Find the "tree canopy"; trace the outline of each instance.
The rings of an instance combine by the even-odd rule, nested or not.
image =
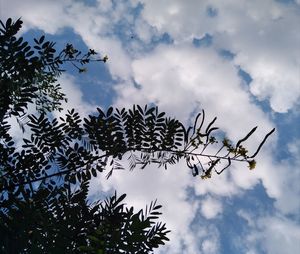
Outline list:
[[[71,63],[79,72],[84,72],[84,66],[92,61],[107,62],[107,56],[101,57],[91,48],[84,54],[69,44],[57,54],[54,42],[46,41],[44,36],[34,40],[34,46],[17,35],[22,25],[22,20],[13,21],[9,18],[5,24],[1,21],[0,36],[0,250],[5,253],[150,253],[168,240],[166,225],[157,221],[161,206],[154,201],[144,210],[136,211],[124,204],[125,194],[119,196],[115,194],[103,201],[88,202],[88,188],[91,178],[108,171],[106,174],[109,178],[115,170],[123,168],[122,159],[128,159],[131,171],[138,165],[143,168],[150,164],[156,164],[163,169],[184,159],[193,176],[199,176],[203,179],[211,177],[213,173],[220,174],[235,162],[246,162],[251,170],[256,166],[255,157],[273,130],[263,138],[256,151],[250,154],[244,144],[255,131],[255,127],[235,144],[229,140],[214,126],[216,118],[206,122],[205,111],[199,112],[192,127],[187,127],[178,120],[167,116],[165,112],[160,112],[157,107],[133,105],[131,109],[120,109],[111,107],[106,110],[97,108],[97,113],[81,118],[73,108],[64,117],[56,118],[50,115],[53,110],[61,110],[61,102],[67,99],[56,80],[64,71],[63,64]],[[15,138],[10,135],[11,125],[9,119],[16,118],[24,132],[29,133],[17,145]],[[37,110],[36,114],[29,114],[27,110],[29,104],[34,104]]]

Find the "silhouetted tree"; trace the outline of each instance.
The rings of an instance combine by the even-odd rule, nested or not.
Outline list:
[[[132,109],[115,109],[111,107],[106,111],[97,108],[98,113],[82,119],[74,109],[59,119],[51,117],[46,113],[55,110],[61,110],[61,102],[66,99],[57,80],[63,71],[62,64],[69,62],[80,72],[84,72],[84,65],[92,61],[107,62],[107,57],[96,58],[97,53],[91,49],[84,55],[69,44],[57,55],[53,42],[45,41],[44,35],[39,39],[34,39],[35,44],[33,48],[25,41],[16,35],[22,24],[21,20],[13,21],[9,18],[5,24],[1,22],[0,37],[0,251],[4,253],[150,253],[168,240],[166,225],[157,222],[160,206],[154,202],[147,208],[136,213],[132,208],[125,207],[123,202],[125,195],[117,196],[116,194],[102,202],[98,201],[91,203],[87,200],[88,186],[91,178],[108,169],[107,177],[111,176],[114,170],[123,168],[122,159],[128,159],[131,169],[139,165],[143,168],[154,163],[165,168],[170,164],[175,164],[183,159],[194,176],[200,175],[203,179],[211,177],[213,172],[220,174],[234,162],[246,162],[251,170],[255,167],[255,157],[268,137],[274,130],[267,134],[251,156],[243,144],[255,131],[256,127],[234,145],[222,135],[213,135],[219,129],[214,126],[216,118],[206,124],[204,111],[198,114],[192,127],[186,128],[180,121],[168,117],[156,107],[134,105]],[[12,117],[16,117],[22,129],[30,134],[16,145],[10,133],[11,126],[8,120]],[[37,114],[28,114],[27,108],[30,103],[36,104]]]

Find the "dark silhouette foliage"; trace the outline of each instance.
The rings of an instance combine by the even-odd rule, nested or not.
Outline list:
[[[38,111],[44,113],[55,110],[61,110],[60,106],[62,101],[67,99],[61,91],[61,86],[56,83],[58,77],[63,72],[62,65],[67,62],[72,64],[80,72],[85,72],[83,66],[92,61],[107,61],[107,56],[100,58],[95,58],[96,52],[91,49],[85,54],[74,48],[72,44],[67,44],[65,48],[58,53],[55,48],[55,43],[50,41],[46,41],[44,35],[38,39],[34,39],[34,46],[32,46],[21,37],[17,37],[17,33],[21,28],[23,22],[19,19],[14,22],[9,18],[5,24],[0,20],[0,63],[1,86],[0,95],[1,99],[0,104],[0,120],[3,120],[5,114],[19,116],[23,114],[29,103],[34,102]]]
[[[169,232],[163,223],[155,223],[155,221],[161,213],[158,211],[160,207],[155,202],[150,204],[150,207],[144,211],[134,212],[133,207],[129,208],[123,203],[126,195],[118,197],[116,193],[111,197],[102,202],[99,201],[91,204],[87,203],[88,186],[88,182],[82,182],[76,190],[72,190],[71,184],[67,183],[65,185],[51,189],[46,186],[41,186],[30,195],[22,193],[22,198],[11,197],[2,203],[0,215],[0,246],[1,253],[93,253],[99,253],[99,249],[106,253],[149,253],[167,240],[166,234]]]
[[[99,108],[96,113],[82,119],[73,108],[63,117],[58,118],[49,117],[48,112],[61,109],[61,102],[66,99],[57,80],[63,69],[63,64],[70,63],[80,72],[84,72],[84,66],[92,61],[107,62],[107,57],[95,58],[96,52],[91,49],[84,55],[69,44],[58,54],[54,48],[55,43],[46,41],[44,36],[34,40],[35,44],[33,48],[20,37],[15,36],[23,24],[20,19],[13,23],[10,18],[5,24],[1,22],[0,35],[0,249],[2,253],[150,253],[168,240],[167,235],[168,231],[164,223],[157,222],[161,206],[153,202],[145,210],[135,211],[124,204],[125,193],[118,197],[116,193],[104,201],[90,203],[87,198],[89,181],[106,170],[109,178],[115,170],[124,169],[123,160],[127,160],[131,170],[140,165],[142,169],[151,163],[164,168],[183,159],[194,175],[209,179],[213,173],[220,174],[234,162],[246,162],[251,170],[256,166],[255,157],[268,137],[274,130],[267,134],[256,150],[251,155],[242,144],[248,140],[255,131],[257,126],[235,144],[231,143],[214,125],[216,118],[206,124],[205,111],[198,114],[192,127],[187,128],[178,120],[168,117],[156,107],[134,105],[131,109],[115,109],[111,107],[105,111]],[[30,134],[17,143],[10,133],[11,126],[8,120],[12,117],[16,117],[23,131]],[[37,114],[27,114],[27,108],[30,103],[36,104]]]

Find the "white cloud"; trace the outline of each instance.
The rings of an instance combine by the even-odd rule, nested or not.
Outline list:
[[[5,19],[9,17],[16,19],[22,17],[24,24],[22,32],[36,28],[40,29],[47,33],[54,34],[62,32],[64,28],[69,27],[73,28],[75,32],[80,35],[85,43],[90,47],[103,54],[109,56],[108,66],[110,71],[114,78],[119,79],[129,79],[131,71],[130,66],[130,57],[123,48],[120,41],[114,34],[114,25],[127,14],[127,8],[124,4],[117,7],[112,14],[108,2],[101,1],[98,6],[87,6],[82,2],[68,0],[66,1],[39,1],[35,0],[21,1],[13,0],[8,3],[2,4],[3,10],[1,14],[1,19]]]
[[[135,89],[127,85],[121,85],[115,89],[119,95],[116,105],[128,105],[132,103],[142,103],[154,102],[158,104],[162,110],[166,110],[170,114],[176,115],[176,117],[186,121],[194,110],[200,106],[207,110],[207,119],[211,119],[215,116],[219,117],[218,123],[228,134],[232,138],[239,138],[252,128],[250,127],[258,123],[262,132],[258,131],[257,138],[267,131],[271,129],[271,125],[262,111],[251,102],[250,94],[241,85],[242,81],[237,75],[237,69],[229,62],[223,59],[211,49],[197,49],[189,45],[181,46],[159,46],[155,51],[148,54],[133,62],[133,76],[136,82],[141,85],[141,89]],[[231,122],[235,123],[234,128]]]
[[[235,63],[239,65],[250,74],[253,79],[251,86],[251,92],[260,99],[270,99],[270,104],[274,111],[281,112],[285,112],[293,107],[297,102],[300,96],[299,47],[300,41],[298,24],[299,22],[299,9],[293,5],[286,5],[272,0],[262,1],[202,1],[163,1],[165,2],[155,1],[142,1],[144,5],[142,14],[144,19],[161,33],[168,32],[177,43],[185,41],[191,41],[194,37],[201,38],[206,33],[213,35],[214,47],[219,48],[224,48],[231,51],[236,54]],[[207,14],[210,8],[216,10],[217,15],[213,17]]]
[[[289,144],[288,145],[288,149],[290,153],[291,154],[293,155],[295,159],[299,161],[300,159],[298,156],[300,153],[300,139],[296,140],[293,140],[295,141]]]
[[[261,154],[258,158],[260,164],[255,171],[255,173],[261,180],[266,190],[268,196],[275,199],[275,206],[281,213],[286,214],[292,214],[297,215],[299,211],[300,207],[300,203],[299,199],[300,191],[299,184],[298,184],[300,177],[299,162],[296,162],[296,164],[284,161],[283,162],[279,162],[274,159],[269,155]]]
[[[295,225],[294,222],[287,219],[281,218],[265,218],[259,223],[259,227],[264,231],[260,235],[261,239],[259,240],[266,250],[267,253],[281,254],[282,253],[290,254],[297,253],[300,248],[300,230],[299,225]]]
[[[67,74],[64,74],[59,78],[57,82],[61,85],[62,91],[66,96],[67,100],[68,99],[67,103],[63,101],[62,106],[63,110],[60,112],[54,112],[54,115],[58,116],[59,115],[63,115],[67,113],[67,110],[73,109],[73,108],[83,117],[88,116],[92,112],[96,111],[96,107],[99,107],[99,105],[91,104],[87,102],[83,99],[83,93],[81,90],[74,77]]]
[[[20,18],[24,21],[23,30],[34,28],[39,28],[44,30],[48,33],[55,33],[59,29],[63,28],[69,18],[65,14],[65,10],[62,6],[68,6],[71,2],[70,0],[64,1],[63,5],[61,1],[56,0],[52,1],[38,1],[34,0],[20,1],[15,0],[9,1],[1,0],[1,19],[5,19],[10,17],[15,19],[16,18]],[[55,18],[53,18],[53,14],[55,14]]]
[[[235,195],[239,193],[240,193],[240,191],[238,187],[232,180],[232,178],[229,171],[224,171],[221,175],[215,176],[210,179],[203,180],[197,179],[195,179],[194,188],[197,195],[204,195],[208,193],[223,197]]]
[[[217,249],[218,251],[216,240],[210,240],[206,239],[208,240],[203,241],[202,246],[203,253],[208,254],[212,254],[217,253]]]
[[[101,10],[105,12],[108,12],[112,10],[113,4],[111,0],[97,0],[99,4]]]
[[[135,32],[139,39],[140,39],[145,43],[151,43],[151,39],[152,39],[156,32],[156,28],[155,30],[151,25],[141,18],[139,16],[135,22],[135,29],[134,27]]]
[[[211,219],[215,218],[218,214],[222,213],[222,205],[220,201],[216,199],[211,197],[208,197],[202,201],[201,204],[201,212],[206,219]]]
[[[247,211],[243,210],[238,210],[237,213],[237,215],[245,220],[246,220],[247,224],[251,227],[254,227],[255,225],[255,224],[254,220],[253,215],[249,214]]]
[[[249,253],[260,253],[259,249],[266,253],[270,253],[274,254],[285,253],[290,254],[297,253],[300,247],[300,229],[299,224],[295,224],[295,222],[279,214],[276,214],[272,216],[264,216],[260,217],[256,215],[248,213],[244,211],[239,211],[239,215],[243,218],[246,219],[249,225],[249,230],[247,234],[240,237],[240,244],[247,248]]]

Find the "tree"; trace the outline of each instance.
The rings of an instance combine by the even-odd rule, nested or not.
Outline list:
[[[125,197],[114,195],[103,202],[89,203],[87,199],[89,181],[99,173],[109,170],[107,177],[111,176],[114,170],[122,168],[122,159],[128,159],[132,169],[139,165],[143,168],[152,163],[165,168],[170,164],[174,164],[183,159],[194,176],[200,175],[203,179],[211,177],[213,172],[220,174],[234,162],[246,162],[251,170],[255,167],[255,157],[268,137],[274,130],[267,134],[254,153],[250,155],[243,144],[255,131],[256,127],[234,145],[223,134],[213,135],[219,129],[214,126],[216,117],[205,126],[205,111],[198,114],[192,127],[187,128],[179,121],[168,117],[156,107],[134,105],[132,109],[115,109],[111,107],[105,112],[98,107],[98,113],[82,119],[75,110],[70,110],[65,116],[58,119],[49,116],[48,112],[60,109],[61,101],[66,99],[56,81],[63,70],[62,65],[69,62],[80,72],[84,71],[83,66],[92,61],[106,62],[107,57],[95,58],[96,52],[91,49],[84,55],[69,44],[57,55],[54,47],[55,43],[46,41],[44,35],[39,39],[34,39],[35,44],[34,49],[16,35],[23,23],[19,20],[14,22],[10,19],[0,28],[0,91],[0,181],[0,244],[2,253],[83,253],[148,253],[168,241],[166,225],[157,222],[160,206],[154,202],[147,208],[136,213],[122,203]],[[7,120],[15,115],[23,130],[31,134],[29,138],[24,138],[21,147],[17,147],[9,132],[11,127]],[[37,110],[37,114],[28,114],[26,110],[29,103],[35,103]],[[208,148],[215,152],[207,153]]]

